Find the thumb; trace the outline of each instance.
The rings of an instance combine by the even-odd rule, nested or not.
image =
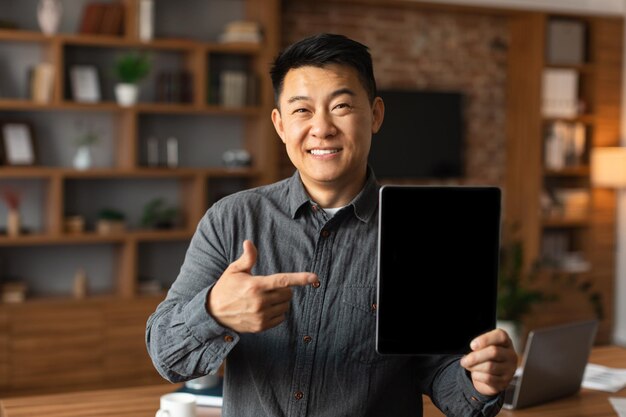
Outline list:
[[[228,268],[233,272],[245,272],[250,273],[252,268],[256,262],[257,256],[257,250],[254,244],[249,240],[244,240],[243,245],[243,254],[235,261]]]

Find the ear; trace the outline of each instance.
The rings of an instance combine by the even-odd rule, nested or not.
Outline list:
[[[378,132],[383,122],[384,117],[385,109],[384,103],[381,97],[375,97],[372,107],[372,135]]]
[[[274,108],[271,114],[271,118],[275,129],[277,133],[283,142],[284,144],[285,142],[284,127],[283,125],[282,118],[280,111],[276,108]]]

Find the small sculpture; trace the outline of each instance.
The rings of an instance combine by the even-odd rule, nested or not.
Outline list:
[[[63,9],[60,0],[40,0],[37,7],[37,17],[39,25],[43,33],[47,35],[54,35],[57,31],[61,18]]]

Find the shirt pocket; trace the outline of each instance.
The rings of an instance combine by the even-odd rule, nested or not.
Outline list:
[[[337,342],[342,358],[355,362],[365,364],[373,364],[381,361],[385,358],[377,353],[375,347],[376,317],[376,287],[368,286],[345,286],[343,292],[339,317]]]

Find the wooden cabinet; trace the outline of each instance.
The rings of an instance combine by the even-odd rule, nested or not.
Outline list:
[[[145,358],[143,335],[147,310],[153,309],[176,276],[196,224],[212,202],[230,192],[274,181],[277,177],[276,148],[279,143],[270,120],[273,98],[268,69],[278,50],[279,1],[275,0],[194,0],[188,3],[154,0],[154,39],[145,42],[138,37],[139,0],[124,0],[124,32],[119,36],[77,33],[85,7],[93,2],[78,0],[65,5],[60,31],[51,37],[41,34],[35,19],[37,0],[9,0],[7,21],[17,23],[17,29],[0,29],[0,60],[3,64],[0,80],[0,126],[16,123],[31,127],[36,163],[18,167],[5,158],[0,168],[0,191],[15,189],[20,197],[21,233],[15,237],[0,231],[0,281],[20,280],[28,286],[26,301],[18,305],[0,304],[0,389],[23,392],[40,390],[49,385],[69,387],[136,384],[154,379],[155,372]],[[142,82],[139,103],[129,107],[116,104],[112,69],[117,58],[125,52],[146,53],[152,64],[150,75]],[[218,98],[223,89],[220,73],[227,70],[243,72],[252,86],[244,104],[226,105]],[[96,70],[100,100],[90,102],[75,101],[71,70],[86,66]],[[159,198],[180,213],[172,229],[149,228],[141,223],[146,205]],[[263,31],[261,43],[220,42],[218,37],[228,23],[240,20],[257,22]],[[30,72],[44,62],[53,68],[51,100],[41,103],[31,98]],[[74,168],[75,139],[88,128],[98,133],[100,141],[92,147],[93,165],[84,171]],[[125,214],[126,228],[120,231],[99,234],[96,225],[102,209],[114,209]],[[190,89],[185,98],[173,99],[162,91],[167,74],[186,74]],[[245,149],[252,158],[248,166],[226,166],[221,155],[232,149]],[[83,301],[72,298],[75,273],[81,269],[87,273],[88,295]],[[165,143],[173,137],[178,141],[177,166],[165,166]],[[77,215],[86,223],[83,231],[70,232],[65,222]],[[143,283],[156,282],[163,290],[155,295],[143,295]],[[157,166],[147,158],[148,148],[156,143],[160,153]],[[6,229],[7,207],[0,200],[0,229]]]
[[[538,13],[521,13],[511,18],[508,106],[507,112],[509,145],[507,167],[506,215],[510,222],[519,225],[519,235],[524,244],[526,269],[537,263],[541,266],[538,285],[559,294],[558,301],[542,304],[528,320],[528,328],[592,316],[596,313],[590,300],[592,292],[600,294],[602,317],[597,343],[609,342],[612,328],[615,236],[615,199],[607,190],[594,189],[590,181],[590,152],[593,147],[616,145],[619,138],[622,54],[622,18],[607,17],[555,16]],[[549,28],[555,21],[571,23],[584,29],[582,62],[566,63],[555,61],[547,49],[553,35]],[[545,71],[564,74],[574,78],[577,102],[575,114],[555,114],[545,111],[546,91],[549,87]],[[576,143],[572,136],[555,148],[551,146],[555,127],[566,130],[565,136],[584,133],[585,141]],[[559,287],[554,284],[555,275],[571,284]],[[587,285],[591,287],[586,292],[579,289]]]
[[[154,368],[147,353],[144,340],[146,320],[160,300],[156,297],[143,297],[133,298],[132,303],[112,297],[96,297],[83,301],[51,300],[40,300],[22,304],[6,305],[1,313],[6,319],[0,340],[0,348],[3,355],[0,360],[0,388],[3,396],[79,390],[113,386],[127,386],[157,383],[164,381]]]

